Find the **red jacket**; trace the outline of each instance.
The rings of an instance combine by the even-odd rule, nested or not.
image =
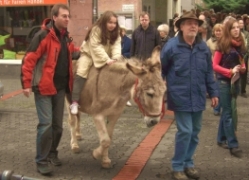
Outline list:
[[[57,61],[58,55],[60,51],[61,47],[60,42],[56,35],[51,22],[51,19],[44,19],[40,32],[37,32],[32,40],[22,61],[21,72],[21,81],[23,89],[30,88],[35,92],[37,92],[43,95],[53,95],[57,93],[57,91],[54,85],[53,78]],[[73,80],[72,63],[72,55],[76,50],[72,42],[72,38],[68,37],[67,46],[68,50],[69,72],[69,85],[68,90],[72,91]]]

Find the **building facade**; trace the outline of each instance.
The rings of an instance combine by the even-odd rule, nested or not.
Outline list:
[[[104,12],[107,10],[111,10],[115,12],[119,17],[119,24],[122,26],[126,27],[130,32],[136,28],[139,24],[139,14],[143,11],[147,11],[150,15],[151,23],[156,26],[163,23],[167,23],[168,25],[170,18],[171,20],[173,16],[176,12],[177,13],[181,14],[181,0],[127,0],[99,0],[98,3],[98,14],[99,16]]]
[[[194,9],[195,9],[195,5],[196,1],[195,3],[196,0],[184,0],[184,3],[182,3],[181,8],[183,10],[191,11],[189,10]]]
[[[149,12],[151,19],[151,23],[156,26],[163,23],[171,24],[169,23],[175,13],[181,14],[183,8],[182,5],[182,0],[107,0],[0,0],[0,61],[5,60],[22,59],[29,43],[33,36],[39,29],[43,19],[51,17],[50,13],[53,5],[57,3],[69,4],[71,15],[71,19],[68,30],[73,38],[73,41],[76,46],[80,46],[85,38],[87,32],[97,18],[101,16],[101,14],[107,10],[111,10],[118,14],[119,25],[126,27],[130,34],[139,24],[139,14],[143,11]]]

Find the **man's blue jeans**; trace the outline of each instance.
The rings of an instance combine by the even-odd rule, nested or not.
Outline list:
[[[217,106],[213,108],[213,112],[216,113],[220,113],[221,111],[221,105],[220,100],[219,98],[218,105]],[[219,84],[217,80],[216,81],[217,87],[219,87]],[[220,92],[219,91],[219,93],[220,93]]]
[[[175,138],[175,151],[174,156],[172,159],[172,165],[173,171],[183,171],[184,169],[185,168],[190,167],[194,167],[193,159],[192,158],[198,144],[199,140],[198,135],[201,129],[202,119],[202,111],[196,112],[185,112],[175,111],[175,118],[178,131],[177,132]]]
[[[232,100],[231,91],[231,87],[230,82],[219,80],[220,101],[222,107],[222,111],[219,124],[218,131],[217,142],[221,143],[227,141],[228,147],[230,148],[234,148],[238,147],[238,141],[235,135],[235,131],[233,122],[232,117],[232,106],[231,104]],[[236,88],[236,92],[238,93],[239,91],[239,87],[237,83]]]
[[[62,135],[63,127],[62,127],[64,107],[65,95],[65,90],[60,90],[56,95],[48,96],[44,96],[37,93],[34,94],[37,113],[39,121],[37,128],[36,150],[37,150],[36,158],[36,163],[42,164],[46,164],[47,163],[47,159],[49,155],[56,155],[57,157],[57,148],[59,144]]]

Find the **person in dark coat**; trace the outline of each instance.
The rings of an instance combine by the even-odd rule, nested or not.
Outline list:
[[[180,18],[178,17],[177,17],[173,19],[173,26],[170,27],[169,32],[169,37],[173,37],[177,35],[178,31],[178,29],[175,25],[175,22]]]
[[[121,43],[122,53],[123,57],[128,58],[132,57],[130,56],[131,40],[126,34],[126,28],[124,27],[120,27],[121,39],[122,37]]]
[[[145,60],[150,57],[154,48],[155,47],[161,43],[160,41],[160,37],[159,33],[156,28],[155,28],[150,24],[150,20],[149,15],[147,12],[142,12],[139,16],[140,21],[140,25],[136,28],[132,35],[131,54],[131,56],[133,56],[141,60]]]
[[[120,27],[120,34],[122,39],[121,42],[122,54],[124,58],[129,58],[132,56],[130,56],[131,40],[126,34],[126,28],[124,27]],[[132,106],[131,102],[129,101],[127,101],[126,105],[128,106]]]
[[[198,34],[202,40],[206,42],[207,40],[211,38],[212,34],[212,30],[209,26],[206,20],[204,20],[203,23],[199,28],[199,32]]]

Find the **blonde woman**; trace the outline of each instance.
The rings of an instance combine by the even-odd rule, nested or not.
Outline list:
[[[222,34],[223,25],[218,23],[219,24],[216,24],[213,28],[212,33],[212,37],[208,39],[207,43],[206,41],[208,47],[210,48],[212,55],[213,56],[215,51],[217,47],[217,41],[221,38]]]
[[[212,37],[206,42],[208,47],[210,48],[212,55],[213,58],[214,54],[214,53],[217,49],[217,41],[221,38],[223,29],[223,25],[218,23],[219,24],[216,24],[213,28],[212,33]],[[220,115],[221,110],[221,106],[220,101],[217,106],[213,108],[213,114],[216,116]]]

